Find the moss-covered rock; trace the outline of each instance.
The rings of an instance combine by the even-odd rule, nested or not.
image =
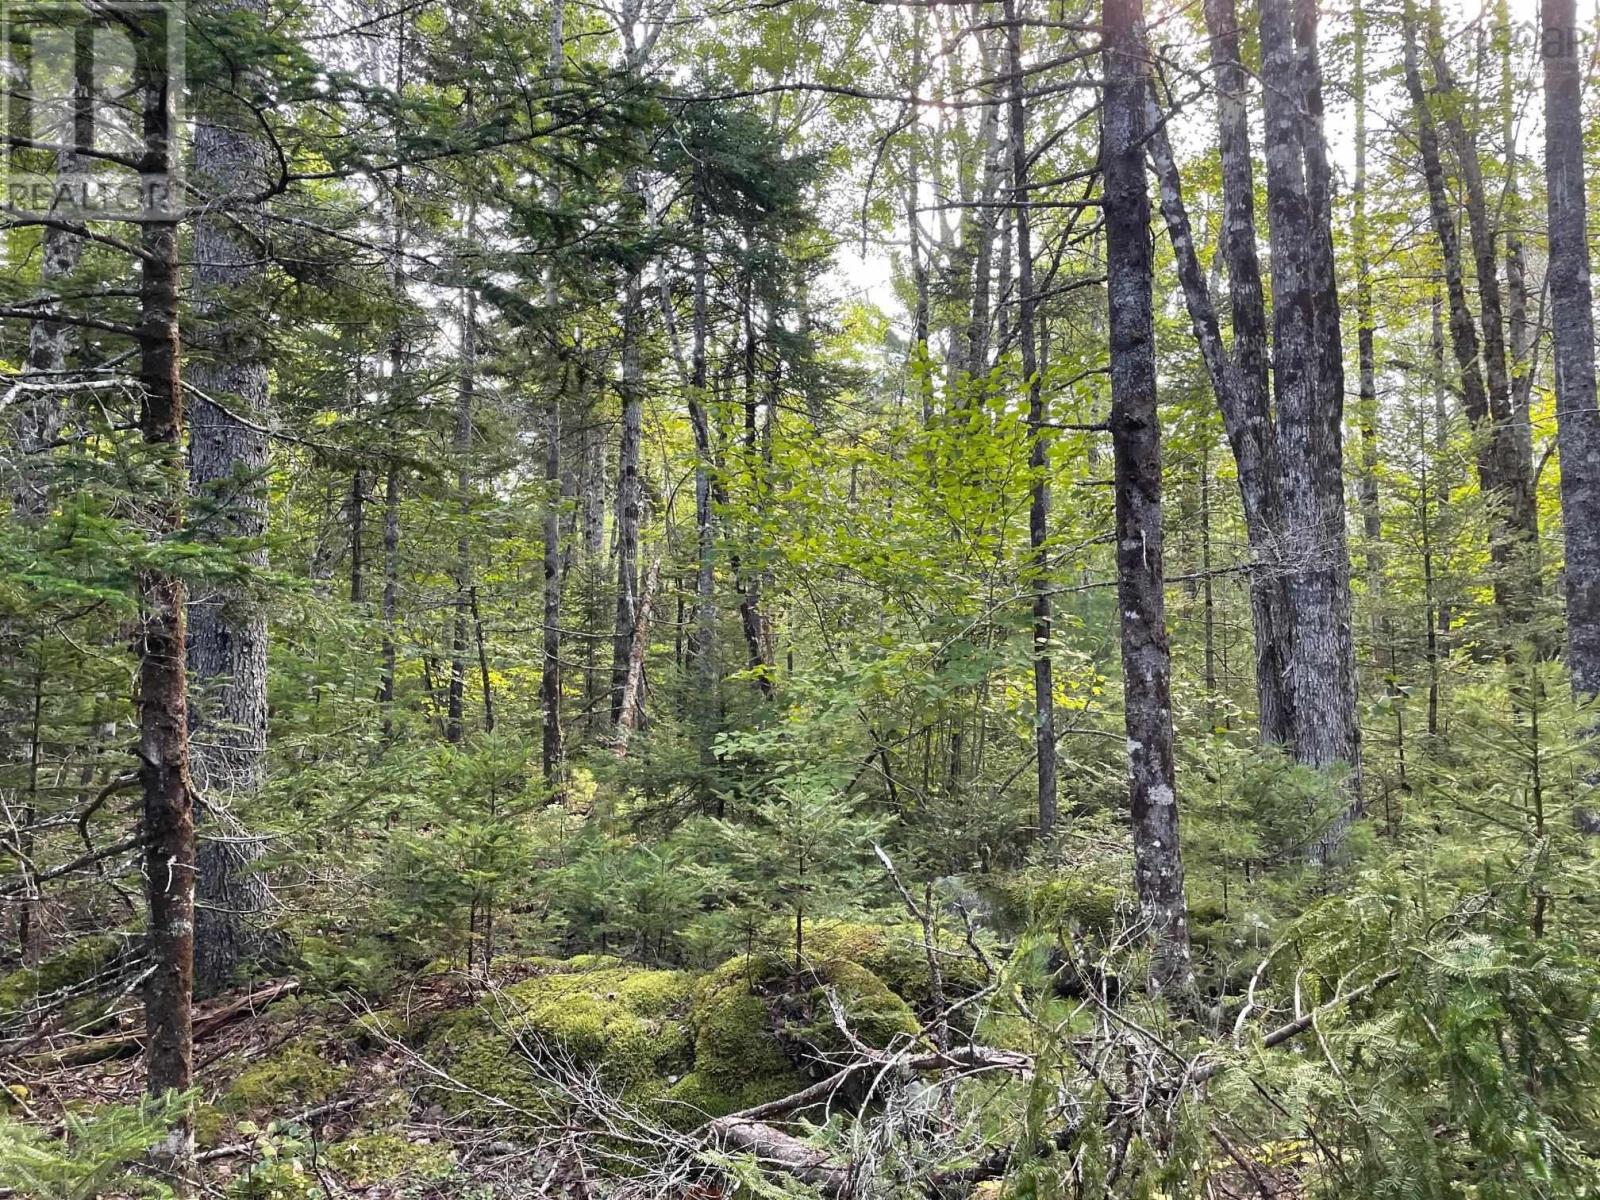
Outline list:
[[[351,1187],[362,1188],[405,1180],[436,1182],[448,1176],[455,1166],[454,1150],[446,1143],[416,1143],[393,1131],[378,1131],[359,1134],[330,1145],[326,1151],[327,1162]]]
[[[760,989],[787,974],[779,959],[759,956],[740,956],[724,964],[695,983],[691,1019],[694,1042],[694,1080],[680,1080],[678,1099],[688,1103],[693,1096],[710,1102],[705,1112],[713,1116],[786,1094],[804,1085],[774,1027],[773,1014]]]
[[[542,1112],[553,1099],[531,1063],[548,1052],[567,1056],[580,1065],[597,1068],[603,1081],[627,1093],[660,1090],[667,1077],[688,1072],[693,1053],[687,1021],[690,999],[690,977],[678,972],[610,965],[608,960],[593,960],[571,970],[541,974],[502,989],[469,1010],[436,1023],[426,1053],[471,1093],[496,1098],[525,1111]],[[473,1097],[457,1097],[469,1108]]]
[[[795,971],[786,957],[754,955],[735,957],[695,983],[691,1020],[694,1036],[694,1071],[677,1082],[664,1096],[665,1104],[687,1110],[674,1120],[695,1112],[716,1116],[787,1095],[805,1086],[808,1069],[826,1070],[826,1057],[849,1048],[833,1017],[829,993],[837,995],[853,1035],[870,1046],[884,1047],[918,1037],[921,1027],[907,1003],[868,968],[844,958],[811,962],[805,970]]]
[[[30,1008],[42,998],[60,990],[90,981],[126,947],[128,939],[122,935],[107,933],[79,938],[63,949],[33,965],[21,968],[0,977],[0,1022]]]
[[[884,924],[844,921],[821,921],[807,927],[803,943],[806,960],[820,964],[844,960],[866,968],[918,1013],[925,1016],[931,1011],[933,992],[922,928],[909,923]],[[963,939],[953,930],[941,935],[938,946],[940,975],[947,1002],[975,993],[987,983],[985,973]]]
[[[1054,930],[1064,935],[1104,934],[1116,926],[1122,896],[1116,887],[1080,873],[1072,873],[1048,881],[1033,890],[1029,902],[1030,923],[1037,928]]]
[[[806,999],[809,1019],[788,1032],[825,1051],[849,1049],[834,1017],[829,993],[838,997],[851,1033],[866,1045],[881,1049],[902,1044],[921,1035],[921,1027],[907,1003],[873,972],[857,963],[841,959],[818,965],[802,982],[811,984]]]
[[[364,1048],[380,1049],[394,1042],[408,1042],[417,1031],[412,1024],[399,1010],[388,1008],[361,1013],[351,1023],[350,1032],[356,1043]]]
[[[245,1067],[228,1086],[218,1103],[219,1109],[232,1114],[273,1114],[315,1106],[333,1097],[350,1073],[347,1067],[329,1061],[311,1038],[300,1038],[288,1043],[269,1057]]]

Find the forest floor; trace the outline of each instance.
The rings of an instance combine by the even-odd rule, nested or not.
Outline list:
[[[195,1010],[196,1143],[200,1194],[238,1200],[433,1200],[439,1198],[720,1196],[716,1160],[730,1150],[782,1162],[795,1179],[854,1179],[855,1167],[806,1141],[808,1123],[881,1104],[868,1080],[890,1072],[993,1072],[966,1103],[1013,1105],[1025,1099],[1034,1058],[1013,1018],[971,1015],[949,1024],[950,1056],[934,1047],[927,956],[908,927],[843,922],[807,929],[815,953],[799,968],[791,955],[741,955],[708,972],[655,968],[603,955],[498,959],[489,977],[435,965],[381,989],[381,1007],[334,988],[290,978],[268,979],[206,1001]],[[0,1057],[0,1101],[34,1127],[65,1133],[74,1116],[138,1102],[144,1089],[140,1009],[125,982],[99,1010],[52,1009]],[[1299,1194],[1292,1160],[1243,1172],[1220,1160],[1211,1179],[1217,1197],[1259,1195],[1265,1181],[1280,1200]],[[974,964],[951,955],[934,994],[982,1001],[992,990]],[[972,1164],[988,1149],[969,1143],[929,1162],[930,1180],[955,1163]],[[919,1185],[910,1195],[1001,1196],[995,1179],[950,1191]],[[913,1085],[895,1103],[915,1104]]]
[[[506,1140],[478,1122],[453,1114],[418,1090],[416,1057],[399,1042],[369,1027],[370,1010],[333,998],[308,998],[293,978],[260,981],[202,1004],[196,1011],[195,1076],[198,1095],[196,1135],[201,1193],[290,1198],[319,1189],[328,1200],[347,1195],[379,1200],[529,1194],[553,1174],[548,1157],[527,1145]],[[60,1131],[68,1115],[140,1100],[144,1077],[136,1004],[110,1018],[119,1028],[78,1037],[47,1025],[35,1031],[31,1049],[12,1056],[1,1072],[15,1115]],[[422,1025],[427,1019],[470,1008],[490,985],[482,981],[471,987],[459,973],[420,977],[392,999]],[[505,987],[528,973],[510,960],[491,985]],[[254,1188],[244,1176],[261,1176]]]

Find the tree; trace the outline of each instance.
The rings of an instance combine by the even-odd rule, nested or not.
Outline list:
[[[1136,882],[1140,908],[1156,944],[1148,979],[1153,993],[1187,990],[1192,978],[1177,805],[1170,684],[1171,666],[1165,618],[1160,423],[1156,392],[1153,269],[1149,234],[1150,212],[1143,151],[1149,82],[1141,0],[1107,0],[1104,10],[1106,87],[1102,159],[1106,224],[1108,323],[1113,404],[1111,422],[1115,467],[1117,557],[1125,720]]]
[[[137,698],[139,718],[138,752],[152,969],[145,985],[147,1090],[155,1098],[187,1091],[192,1084],[196,844],[193,794],[189,771],[188,691],[185,655],[186,587],[171,565],[162,563],[159,548],[181,529],[185,512],[180,451],[186,423],[181,379],[178,298],[178,222],[165,189],[176,174],[178,147],[166,11],[155,9],[134,24],[135,93],[139,99],[143,149],[139,164],[140,181],[158,208],[142,222],[139,333],[140,433],[149,453],[149,505],[158,555],[140,575]],[[193,1150],[191,1116],[185,1111],[152,1153],[157,1167],[185,1191]]]
[[[1014,231],[1018,268],[1017,329],[1028,399],[1029,465],[1032,476],[1029,516],[1029,544],[1031,553],[1033,625],[1034,750],[1037,773],[1038,836],[1044,841],[1053,835],[1057,818],[1057,761],[1052,646],[1052,607],[1048,561],[1050,511],[1049,444],[1046,432],[1047,413],[1035,326],[1037,301],[1033,269],[1033,250],[1029,209],[1029,161],[1026,143],[1026,112],[1023,99],[1022,36],[1015,0],[1006,0],[1008,69],[1014,79],[1008,104],[1012,186],[1015,203]]]
[[[1568,659],[1574,690],[1585,697],[1600,693],[1600,410],[1596,407],[1592,299],[1586,220],[1586,183],[1578,41],[1573,0],[1544,0],[1542,10],[1549,242],[1548,282],[1554,341],[1555,390],[1561,470],[1561,496],[1566,556],[1564,574],[1566,598]]]
[[[267,149],[247,100],[261,69],[251,62],[267,9],[264,0],[226,0],[213,8],[213,19],[240,43],[230,78],[211,80],[195,131],[194,179],[207,196],[209,211],[195,222],[192,305],[200,332],[190,368],[189,390],[196,396],[189,428],[189,470],[195,532],[207,544],[240,547],[234,561],[258,574],[267,566],[268,364],[261,316],[249,291],[256,277],[265,228],[256,208],[268,185]],[[192,689],[190,770],[198,795],[197,819],[217,835],[200,837],[195,941],[196,989],[204,997],[229,985],[242,963],[265,953],[271,941],[260,926],[270,897],[254,865],[261,857],[261,845],[250,840],[234,810],[248,805],[262,786],[267,729],[268,618],[254,579],[241,583],[219,580],[189,598],[187,656]]]
[[[1475,435],[1474,450],[1480,488],[1491,500],[1490,550],[1496,569],[1494,584],[1497,606],[1512,638],[1532,617],[1532,600],[1537,588],[1537,515],[1533,504],[1532,469],[1521,449],[1510,402],[1502,339],[1496,264],[1481,198],[1481,180],[1467,180],[1467,189],[1480,197],[1470,206],[1478,219],[1468,218],[1473,233],[1481,299],[1484,334],[1482,341],[1468,304],[1459,232],[1448,195],[1436,119],[1420,71],[1418,18],[1414,0],[1407,0],[1403,16],[1404,76],[1418,128],[1417,143],[1428,194],[1430,216],[1443,259],[1450,338],[1457,365],[1463,405]]]

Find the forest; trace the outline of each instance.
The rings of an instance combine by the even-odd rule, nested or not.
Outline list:
[[[1600,416],[1590,249],[1600,191],[1599,17],[1562,0],[8,0],[0,20],[0,958],[0,1200],[521,1200],[1600,1200]]]

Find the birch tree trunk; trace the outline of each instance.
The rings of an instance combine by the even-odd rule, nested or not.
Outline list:
[[[638,564],[642,485],[639,460],[642,435],[642,376],[640,354],[643,317],[642,282],[636,272],[627,281],[622,314],[622,338],[619,388],[621,412],[616,499],[617,554],[617,602],[613,654],[611,719],[614,726],[623,719],[630,661],[638,615]]]
[[[1567,616],[1567,650],[1574,691],[1585,698],[1600,694],[1600,411],[1597,407],[1590,263],[1586,231],[1586,180],[1582,110],[1582,67],[1573,0],[1542,0],[1542,11],[1549,239],[1548,282],[1553,323],[1556,400],[1565,558],[1564,581]]]
[[[1148,983],[1153,994],[1187,990],[1192,980],[1176,796],[1170,690],[1171,669],[1163,596],[1162,470],[1156,389],[1150,208],[1144,169],[1149,70],[1142,28],[1142,0],[1105,0],[1103,13],[1105,78],[1102,159],[1106,243],[1119,606],[1135,876],[1141,911],[1155,941]],[[1007,0],[1008,18],[1016,0]]]

